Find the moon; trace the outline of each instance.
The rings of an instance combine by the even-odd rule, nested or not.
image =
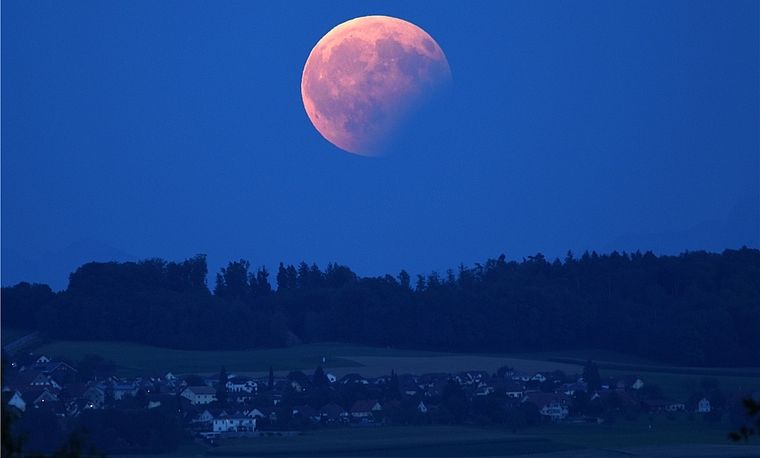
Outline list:
[[[366,16],[347,21],[330,30],[316,45],[309,55],[304,68],[301,84],[303,104],[310,120],[323,137],[336,146],[351,153],[366,156],[379,156],[410,114],[451,81],[451,73],[448,62],[440,46],[423,30],[410,22],[387,16]]]

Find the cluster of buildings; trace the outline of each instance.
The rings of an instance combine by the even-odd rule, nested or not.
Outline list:
[[[354,372],[339,379],[328,373],[321,381],[298,372],[300,377],[257,378],[229,373],[223,388],[220,374],[205,378],[196,375],[179,377],[171,373],[146,375],[124,379],[112,374],[98,376],[90,380],[81,380],[75,368],[64,362],[52,361],[43,355],[30,355],[25,360],[16,361],[4,374],[2,390],[3,401],[8,407],[22,412],[39,408],[49,409],[59,418],[75,417],[88,409],[119,408],[129,401],[130,408],[155,408],[171,402],[187,428],[204,438],[228,434],[255,435],[261,426],[282,424],[283,416],[297,418],[301,422],[363,424],[388,421],[389,413],[403,404],[415,415],[428,415],[441,408],[447,386],[455,382],[470,404],[479,397],[493,395],[503,408],[512,408],[528,402],[535,403],[542,418],[548,421],[564,421],[569,419],[576,392],[583,391],[587,402],[605,403],[621,410],[633,406],[646,412],[673,412],[686,410],[685,404],[658,399],[642,399],[635,394],[645,386],[641,377],[629,376],[603,380],[603,389],[590,391],[582,378],[571,382],[554,373],[527,374],[516,371],[503,372],[498,377],[482,370],[455,373],[403,374],[368,379]],[[706,398],[698,401],[697,412],[710,412],[710,402]],[[327,398],[309,395],[319,391],[336,394]],[[387,394],[390,385],[396,393]],[[338,396],[349,391],[352,395]],[[315,405],[321,399],[323,404]]]

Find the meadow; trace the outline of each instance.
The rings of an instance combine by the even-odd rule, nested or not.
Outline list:
[[[129,376],[157,372],[171,372],[175,374],[205,374],[218,372],[223,364],[227,372],[252,375],[268,373],[270,366],[277,374],[286,374],[297,369],[307,373],[319,366],[339,377],[348,373],[359,373],[366,377],[389,375],[392,370],[399,373],[455,372],[465,370],[484,370],[494,373],[500,366],[509,365],[525,372],[550,371],[561,369],[569,373],[577,373],[583,369],[578,365],[496,355],[460,354],[369,347],[340,344],[310,344],[295,347],[244,351],[190,351],[161,348],[123,342],[53,341],[37,346],[34,351],[52,358],[61,358],[72,361],[80,360],[85,354],[94,354],[115,362],[120,375]]]
[[[645,383],[658,385],[667,397],[682,401],[688,398],[690,387],[698,386],[702,378],[708,376],[719,381],[722,392],[727,397],[740,390],[760,389],[760,368],[685,368],[668,366],[616,353],[580,350],[563,352],[558,356],[552,353],[488,354],[462,354],[370,347],[333,343],[303,345],[294,347],[243,351],[190,351],[162,348],[124,342],[50,341],[36,346],[33,351],[54,358],[76,361],[86,354],[95,354],[116,363],[118,374],[127,377],[146,373],[201,374],[217,373],[223,364],[227,372],[254,376],[265,375],[271,367],[276,374],[283,376],[292,371],[298,370],[309,373],[319,366],[338,377],[351,373],[358,373],[366,377],[389,375],[391,371],[415,374],[483,370],[493,373],[500,367],[506,365],[527,373],[561,370],[567,374],[581,374],[584,359],[596,357],[603,377],[631,374],[641,376]]]

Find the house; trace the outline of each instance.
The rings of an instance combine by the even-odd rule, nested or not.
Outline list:
[[[562,385],[562,391],[566,394],[570,396],[574,395],[576,391],[581,391],[588,392],[588,384],[581,379],[580,378],[577,382],[573,383],[566,383]]]
[[[523,372],[517,371],[511,371],[504,374],[513,380],[518,381],[527,382],[531,380],[532,376],[529,374]]]
[[[319,421],[321,417],[320,413],[315,409],[307,405],[303,405],[299,406],[294,406],[292,410],[292,415],[295,417],[307,418],[315,421]]]
[[[602,387],[606,389],[617,390],[636,389],[636,390],[640,389],[644,386],[644,382],[642,380],[639,376],[623,376],[619,377],[613,377],[607,378],[602,380]]]
[[[405,395],[410,396],[415,396],[420,389],[419,385],[415,381],[411,380],[404,380],[401,390]]]
[[[68,404],[67,411],[67,415],[74,417],[78,415],[82,412],[89,409],[95,409],[97,408],[93,402],[85,399],[79,398]]]
[[[429,397],[439,397],[443,395],[444,390],[448,383],[447,379],[440,379],[434,381],[430,383],[425,386],[425,391],[424,396]]]
[[[35,364],[34,369],[41,372],[50,378],[54,380],[59,384],[63,384],[73,382],[76,378],[76,369],[69,365],[63,362],[58,362],[48,361],[46,362],[40,362]]]
[[[17,367],[19,371],[24,371],[33,369],[36,364],[42,364],[50,362],[50,359],[43,355],[36,355],[31,353],[27,356],[23,358],[25,359],[13,363],[13,367]]]
[[[260,407],[244,412],[244,415],[253,418],[267,418],[271,421],[276,420],[276,413],[273,407]]]
[[[216,389],[206,386],[189,386],[181,394],[181,396],[190,400],[193,405],[208,404],[217,400],[216,397]]]
[[[444,385],[450,377],[449,374],[440,372],[442,373],[426,373],[420,376],[418,380],[421,386],[430,386],[436,383],[444,382]]]
[[[644,387],[644,383],[640,376],[634,375],[628,375],[623,377],[627,386],[632,389],[638,390]]]
[[[685,404],[681,403],[669,402],[665,409],[668,412],[679,412],[685,411]]]
[[[195,418],[190,421],[193,423],[207,426],[210,430],[214,419],[214,415],[207,409]]]
[[[129,395],[134,396],[137,394],[138,390],[134,385],[130,384],[123,383],[121,384],[117,384],[113,385],[112,390],[114,400],[119,400],[123,399],[125,395]]]
[[[21,396],[27,408],[30,406],[34,406],[36,408],[40,407],[46,404],[51,404],[57,402],[58,400],[57,396],[51,392],[48,388],[32,388],[21,394]]]
[[[85,388],[80,397],[82,399],[87,401],[95,408],[102,408],[105,402],[105,390],[97,385],[90,385]]]
[[[525,395],[522,402],[533,402],[538,406],[539,411],[543,418],[553,421],[558,421],[563,420],[569,415],[568,407],[570,403],[570,397],[562,393],[554,393],[532,392]]]
[[[595,402],[604,402],[608,403],[610,407],[617,409],[630,406],[635,404],[629,395],[627,391],[621,389],[615,390],[601,389],[603,390],[596,390],[590,397],[590,401]]]
[[[66,417],[67,413],[67,410],[63,403],[59,400],[53,402],[45,403],[40,407],[46,409],[51,412],[57,417],[62,418]]]
[[[702,413],[708,413],[711,411],[711,407],[710,402],[707,398],[702,398],[698,403],[697,408],[697,412]]]
[[[14,377],[10,378],[7,382],[8,386],[14,387],[31,386],[35,386],[39,387],[44,386],[50,386],[58,389],[62,388],[59,384],[40,371],[30,369],[19,373]]]
[[[344,422],[348,422],[349,414],[341,407],[334,402],[330,402],[320,409],[318,412],[320,416],[320,421],[327,423],[332,423],[338,421]]]
[[[507,397],[512,398],[520,399],[524,396],[525,392],[523,385],[515,381],[509,381],[505,384],[504,391]]]
[[[420,401],[416,408],[419,412],[423,413],[423,414],[428,412],[428,409],[426,405],[421,401]]]
[[[18,390],[14,390],[11,392],[3,392],[3,402],[7,405],[12,406],[23,412],[26,410],[26,403],[23,398],[21,394]]]
[[[566,418],[568,414],[568,407],[562,404],[558,399],[555,399],[541,407],[540,412],[541,415],[549,417],[554,421],[558,421],[562,420]]]
[[[669,405],[671,404],[661,399],[649,399],[641,401],[641,405],[642,409],[648,412],[662,412],[668,410]]]
[[[349,386],[358,384],[369,385],[369,381],[360,375],[356,373],[350,373],[352,374],[347,374],[339,380],[340,385],[345,386]]]
[[[304,387],[298,381],[294,380],[290,382],[290,384],[291,386],[296,393],[300,393],[304,391]]]
[[[177,378],[173,378],[157,384],[158,391],[162,394],[166,394],[177,395],[183,390],[187,387],[187,383]],[[171,373],[167,374],[171,376]]]
[[[161,406],[162,404],[171,402],[171,401],[174,396],[170,395],[162,394],[148,394],[146,397],[148,402],[147,407],[149,409],[155,408]]]
[[[267,409],[263,408],[259,409],[260,408],[255,408],[253,409],[244,411],[244,415],[254,418],[258,417],[259,418],[264,418],[268,416],[268,411],[267,413],[263,412]]]
[[[254,393],[258,391],[258,382],[248,377],[238,376],[234,376],[236,377],[229,378],[226,386],[228,393]]]
[[[241,415],[225,415],[213,419],[212,426],[212,432],[252,432],[256,430],[256,420],[257,419]]]
[[[373,419],[373,413],[381,411],[382,407],[377,400],[357,400],[354,404],[350,410],[351,416],[355,418],[362,419]]]
[[[63,390],[59,393],[58,398],[72,410],[76,405],[81,406],[88,405],[88,408],[103,408],[106,396],[104,391],[90,383],[90,384],[75,383],[66,385]],[[73,409],[77,411],[82,409]]]
[[[476,396],[483,396],[491,394],[494,392],[494,388],[490,386],[479,386],[479,387],[475,389],[474,394]]]

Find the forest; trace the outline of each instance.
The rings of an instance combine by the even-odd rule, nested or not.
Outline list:
[[[51,339],[125,341],[186,350],[246,349],[318,342],[342,342],[374,346],[458,352],[501,353],[595,348],[614,351],[678,366],[760,367],[760,250],[744,248],[716,253],[699,251],[659,257],[650,252],[573,255],[549,261],[541,254],[510,262],[503,256],[473,265],[412,277],[405,271],[380,277],[358,277],[349,267],[331,263],[323,270],[315,264],[279,265],[273,280],[265,266],[253,269],[247,260],[233,261],[216,273],[212,291],[207,282],[208,270],[205,254],[179,262],[151,259],[135,262],[86,263],[70,274],[67,290],[55,293],[47,285],[23,283],[2,288],[2,326],[38,330]]]

